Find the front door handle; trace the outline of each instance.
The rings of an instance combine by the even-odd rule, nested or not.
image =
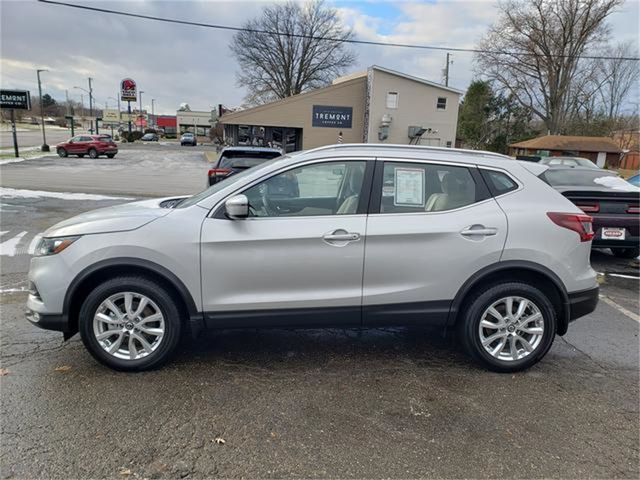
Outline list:
[[[323,235],[323,240],[328,243],[333,244],[347,244],[345,243],[356,241],[360,239],[360,234],[355,232],[348,232],[342,229],[338,229],[330,233]]]
[[[485,227],[482,225],[474,225],[461,231],[461,235],[466,236],[492,236],[497,234],[498,229],[493,227]]]

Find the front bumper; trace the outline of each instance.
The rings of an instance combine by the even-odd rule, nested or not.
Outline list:
[[[49,314],[43,314],[27,309],[26,314],[25,314],[28,321],[34,325],[43,329],[64,332],[70,332],[69,324],[67,316],[62,314],[57,315]]]
[[[571,322],[594,311],[595,310],[599,300],[599,287],[596,287],[589,289],[571,293],[568,294],[569,320]]]

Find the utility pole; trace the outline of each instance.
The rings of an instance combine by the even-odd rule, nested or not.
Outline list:
[[[89,92],[89,100],[90,120],[90,124],[91,126],[90,131],[92,135],[93,133],[93,125],[94,127],[93,121],[94,123],[93,117],[92,86],[92,78],[90,77],[88,78]]]
[[[142,94],[145,92],[141,90],[140,92],[139,90],[139,112],[140,128],[141,133],[143,130],[143,115],[142,98]]]
[[[67,115],[70,115],[70,102],[68,92],[68,90],[65,90],[66,102],[66,111]]]
[[[156,129],[155,128],[155,122],[156,124],[155,117],[155,99],[152,99],[152,104],[151,102],[152,110],[151,116],[152,122],[152,128]]]
[[[450,58],[451,54],[447,52],[446,57],[445,76],[445,86],[449,86],[449,67],[453,62]]]
[[[40,74],[39,73],[49,71],[45,69],[37,69],[37,74],[39,94],[39,98],[41,114],[42,133],[43,139],[43,144],[41,147],[41,152],[49,152],[51,148],[47,145],[46,140],[43,104],[41,83]]]

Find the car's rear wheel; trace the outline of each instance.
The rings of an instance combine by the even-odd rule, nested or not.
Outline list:
[[[118,277],[108,280],[97,287],[86,297],[79,314],[79,329],[84,345],[97,360],[113,369],[125,371],[140,371],[156,368],[168,360],[178,344],[181,328],[181,318],[179,310],[172,294],[161,285],[145,277]]]
[[[502,372],[511,372],[523,370],[530,367],[542,359],[550,348],[555,337],[557,320],[555,309],[545,294],[531,285],[517,282],[510,282],[494,285],[474,295],[464,306],[461,320],[459,324],[459,333],[465,349],[474,359],[493,371]]]
[[[630,259],[637,258],[640,254],[640,248],[623,248],[621,249],[611,249],[614,256],[621,258],[625,258]]]
[[[89,149],[88,153],[90,157],[90,158],[94,159],[98,157],[98,153],[96,149],[90,148],[92,149]]]
[[[58,156],[64,158],[68,156],[66,149],[62,148],[58,148],[57,151]]]

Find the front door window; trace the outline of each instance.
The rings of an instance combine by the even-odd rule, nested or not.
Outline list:
[[[366,162],[362,161],[347,161],[345,162],[330,162],[308,165],[287,171],[274,176],[248,189],[244,193],[249,199],[251,217],[283,217],[333,215],[346,215],[358,213]]]

